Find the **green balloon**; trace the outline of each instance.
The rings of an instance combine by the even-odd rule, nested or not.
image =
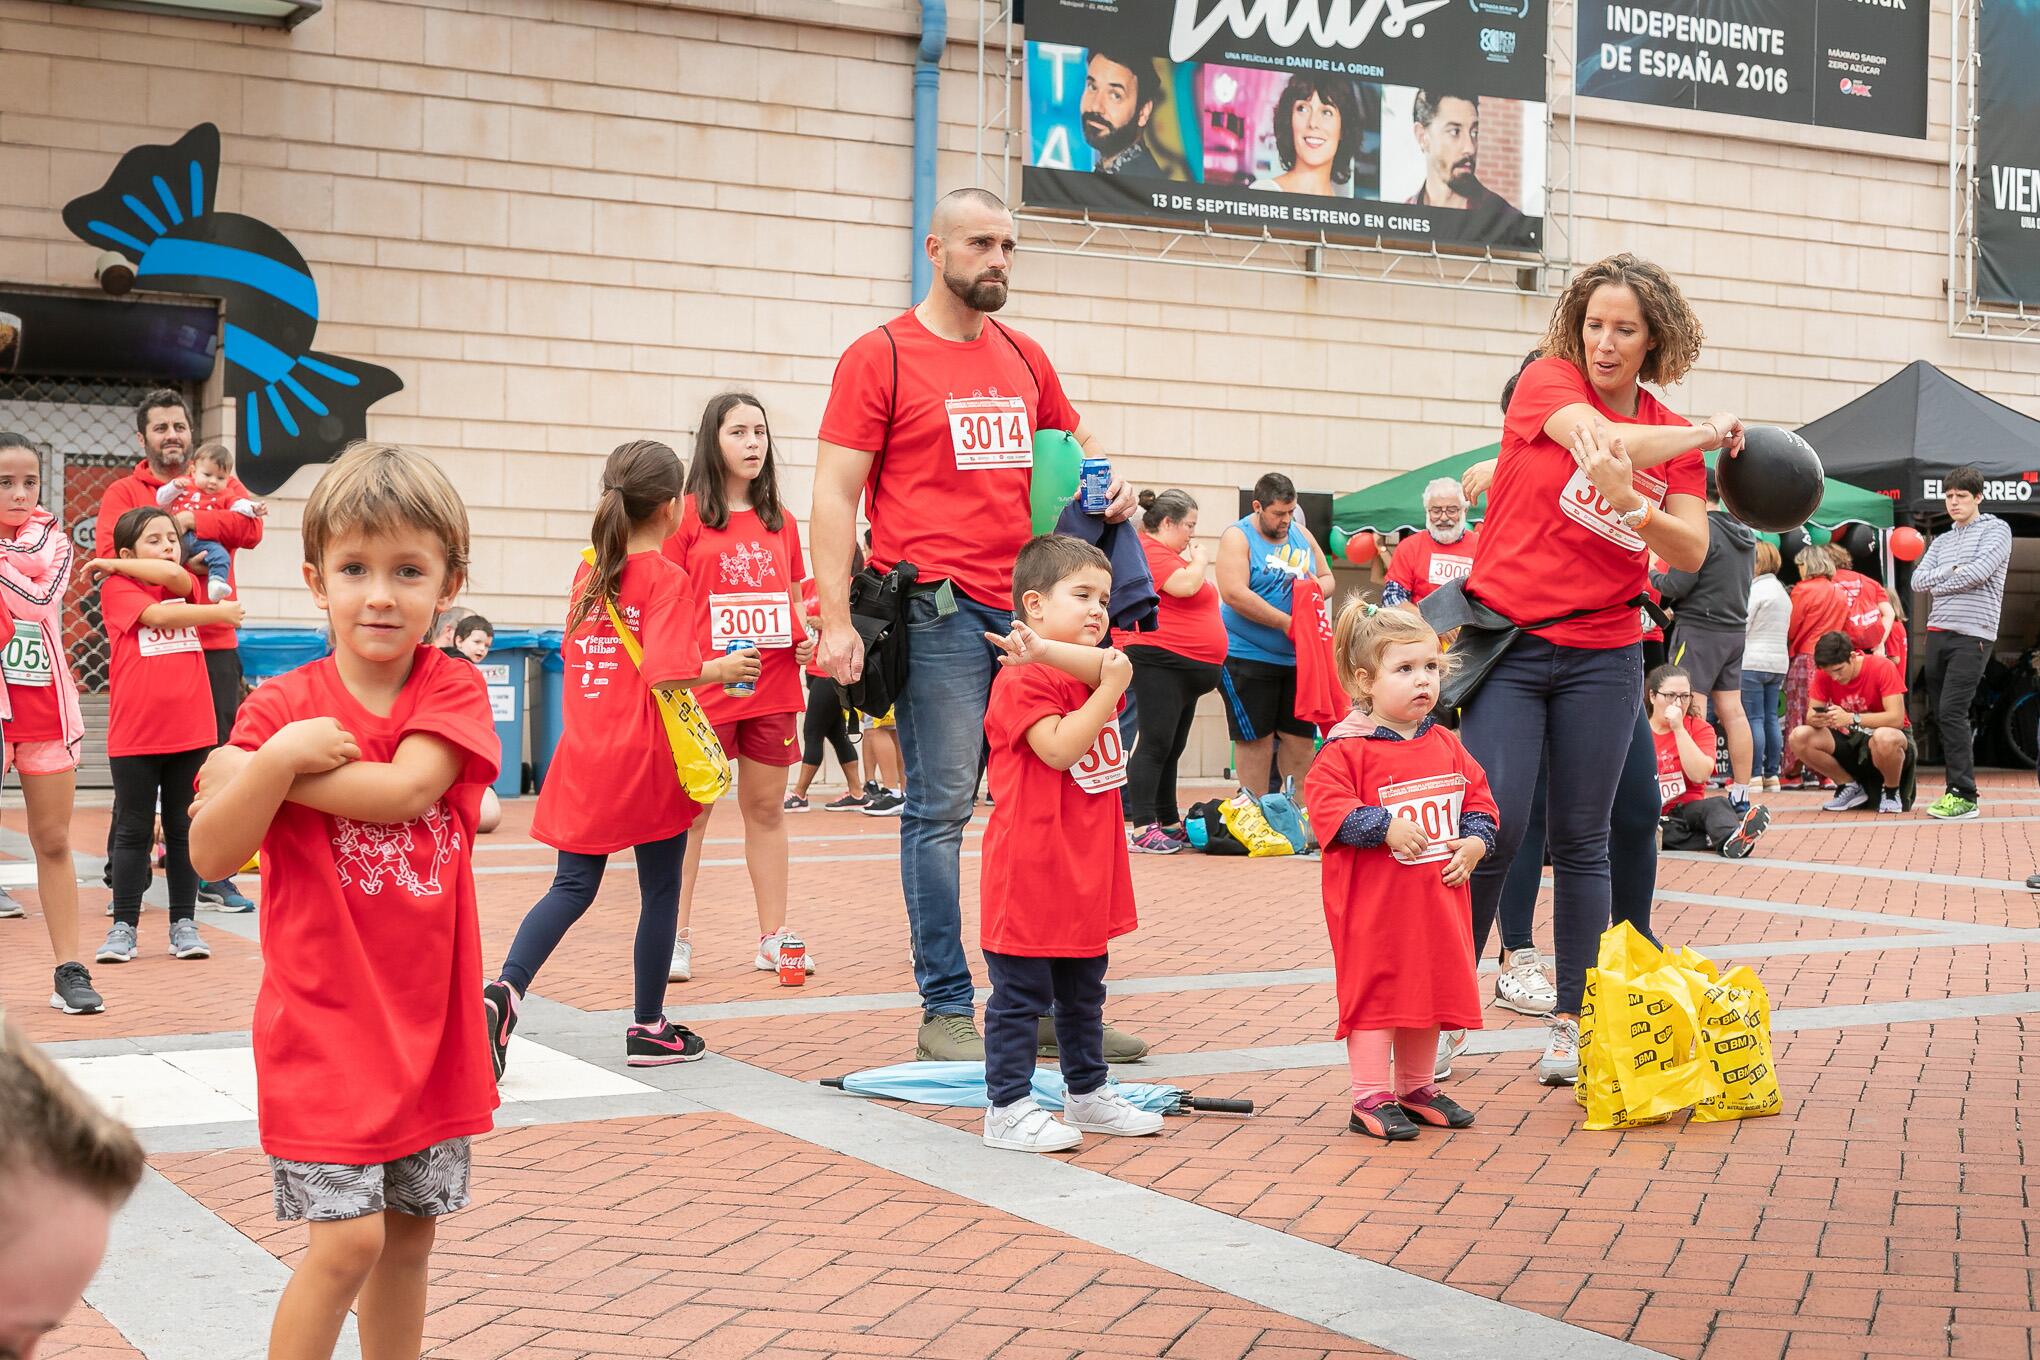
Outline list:
[[[1077,492],[1083,455],[1082,448],[1069,432],[1043,428],[1034,435],[1032,453],[1031,512],[1033,532],[1038,535],[1052,532],[1061,513]]]
[[[1832,531],[1809,523],[1803,527],[1809,543],[1816,546],[1828,544],[1832,539]]]
[[[1344,529],[1334,526],[1330,536],[1330,553],[1333,558],[1343,559],[1347,542],[1350,536]]]

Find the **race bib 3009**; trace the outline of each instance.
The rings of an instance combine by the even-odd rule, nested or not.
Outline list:
[[[1622,524],[1613,509],[1594,486],[1584,470],[1576,467],[1561,493],[1560,508],[1564,515],[1627,551],[1641,552],[1645,545],[1640,536]],[[1668,483],[1640,469],[1633,474],[1633,485],[1638,494],[1655,508],[1662,508],[1668,491]]]
[[[1032,468],[1032,433],[1026,405],[1020,396],[975,395],[965,398],[949,398],[945,404],[955,462],[958,470],[978,470],[998,468]]]

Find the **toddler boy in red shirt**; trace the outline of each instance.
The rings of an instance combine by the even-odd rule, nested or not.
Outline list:
[[[262,851],[264,972],[252,1022],[261,1144],[270,1157],[277,1218],[308,1221],[308,1249],[276,1307],[270,1356],[330,1356],[346,1313],[356,1304],[363,1355],[419,1355],[436,1218],[468,1203],[469,1137],[490,1130],[497,1099],[482,1011],[472,998],[482,959],[470,856],[483,792],[496,776],[500,753],[481,672],[422,643],[432,620],[463,586],[470,537],[464,507],[443,473],[422,455],[388,445],[356,444],[327,470],[304,507],[305,576],[315,603],[329,618],[334,654],[262,684],[243,705],[229,741],[202,768],[191,836],[192,865],[216,881]]]
[[[1110,563],[1099,549],[1072,537],[1044,534],[1023,545],[1013,571],[1014,630],[1005,637],[986,634],[1003,652],[987,710],[988,776],[993,808],[981,855],[981,946],[993,989],[983,1017],[988,1108],[983,1137],[989,1147],[1038,1153],[1077,1147],[1084,1131],[1123,1136],[1158,1134],[1163,1117],[1133,1106],[1110,1087],[1103,1052],[1103,1010],[1108,940],[1134,930],[1136,920],[1119,792],[1126,782],[1126,756],[1118,716],[1133,670],[1123,651],[1098,646],[1109,634]],[[1037,1018],[1051,1011],[1068,1098],[1062,1122],[1038,1106],[1031,1093],[1038,1041]]]

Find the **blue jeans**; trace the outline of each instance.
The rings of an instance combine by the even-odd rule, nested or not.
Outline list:
[[[1779,715],[1782,686],[1785,677],[1783,673],[1746,670],[1742,671],[1740,688],[1744,710],[1749,717],[1753,738],[1752,777],[1777,777],[1780,773],[1783,755],[1783,737]]]
[[[193,557],[203,558],[208,579],[226,580],[230,567],[230,556],[228,550],[218,542],[200,538],[192,531],[184,531],[181,536],[184,560],[188,562]]]
[[[916,983],[927,1015],[974,1013],[974,985],[962,942],[960,907],[960,855],[964,831],[971,816],[989,696],[997,667],[993,650],[981,634],[1010,632],[1012,612],[992,609],[958,594],[954,613],[938,618],[933,594],[910,595],[906,608],[909,642],[907,678],[894,707],[907,787],[901,818],[901,882],[907,910]]]
[[[1540,770],[1548,766],[1553,795],[1548,801],[1548,836],[1553,864],[1557,1012],[1576,1015],[1599,938],[1611,919],[1610,827],[1617,786],[1629,754],[1642,697],[1640,647],[1592,650],[1557,646],[1539,637],[1523,636],[1501,657],[1463,714],[1461,739],[1486,773],[1498,806],[1500,827],[1496,850],[1476,868],[1471,887],[1476,960],[1483,955],[1512,863],[1521,849]]]
[[[1610,822],[1611,922],[1628,922],[1655,943],[1650,921],[1657,861],[1659,791],[1656,774],[1656,753],[1646,717],[1640,707],[1618,786]],[[1531,946],[1536,896],[1541,883],[1547,827],[1547,775],[1540,771],[1522,845],[1508,871],[1499,907],[1502,952]]]

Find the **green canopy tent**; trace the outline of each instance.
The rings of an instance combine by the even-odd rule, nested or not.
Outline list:
[[[1474,463],[1499,456],[1499,444],[1491,444],[1453,455],[1333,500],[1333,524],[1342,537],[1365,530],[1381,532],[1412,530],[1426,523],[1421,499],[1424,488],[1439,477],[1459,478]],[[1841,525],[1860,522],[1880,530],[1890,528],[1894,522],[1892,501],[1881,495],[1829,478],[1811,525],[1830,533]],[[1470,513],[1470,520],[1477,524],[1482,516],[1479,506]],[[1717,455],[1709,453],[1706,459],[1711,466]]]

